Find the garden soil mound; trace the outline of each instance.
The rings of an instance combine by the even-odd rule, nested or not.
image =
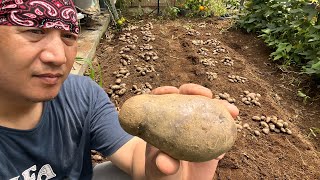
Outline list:
[[[108,31],[97,50],[97,59],[102,69],[103,87],[110,96],[119,109],[125,100],[139,93],[147,92],[153,88],[170,85],[178,87],[185,83],[197,83],[210,89],[217,95],[221,93],[227,93],[236,100],[235,104],[241,111],[237,122],[242,126],[246,123],[250,126],[239,129],[237,141],[233,147],[220,162],[214,179],[309,179],[320,179],[320,135],[309,129],[313,127],[320,128],[320,100],[315,98],[304,103],[302,98],[296,95],[299,88],[314,90],[307,93],[319,92],[320,88],[313,84],[304,82],[302,76],[282,66],[277,65],[269,60],[270,51],[261,40],[254,35],[245,33],[235,29],[230,28],[231,21],[214,18],[207,19],[188,19],[170,20],[148,19],[137,21],[131,20],[128,27],[121,32]],[[251,120],[253,116],[265,116],[270,117],[274,116],[287,122],[292,134],[271,132],[267,134],[263,133],[259,122]],[[260,94],[259,101],[261,106],[252,104],[247,105],[241,100],[245,96],[244,91]],[[235,76],[241,77],[244,82],[230,82]],[[260,136],[256,135],[255,131],[260,131]]]

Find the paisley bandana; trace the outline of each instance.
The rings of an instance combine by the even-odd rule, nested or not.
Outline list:
[[[77,18],[77,15],[74,4],[71,0],[51,0],[53,1],[45,0],[0,0],[0,25],[17,26],[35,27],[42,28],[52,28],[69,31],[78,34],[79,30]]]

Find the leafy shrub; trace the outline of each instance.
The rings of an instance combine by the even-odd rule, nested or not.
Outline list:
[[[228,0],[180,0],[182,1],[178,1],[178,6],[177,6],[181,11],[181,12],[186,14],[182,14],[191,17],[199,16],[204,17],[208,17],[213,15],[218,16],[225,14],[227,11],[226,7],[227,1]]]
[[[287,65],[296,65],[302,68],[303,72],[307,73],[307,74],[320,76],[320,7],[318,3],[308,0],[252,0],[247,3],[246,13],[239,21],[239,26],[246,29],[249,32],[255,32],[259,33],[266,43],[275,50],[271,55],[273,60],[280,61]]]

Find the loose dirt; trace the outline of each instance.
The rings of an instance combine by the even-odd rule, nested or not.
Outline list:
[[[97,59],[102,69],[104,89],[112,96],[112,100],[119,108],[126,99],[140,93],[148,92],[152,88],[169,85],[178,87],[185,83],[197,83],[210,89],[217,95],[221,93],[227,93],[236,100],[235,104],[240,110],[238,122],[241,126],[247,123],[250,127],[239,129],[238,137],[235,145],[220,162],[214,179],[320,179],[320,134],[311,134],[310,128],[315,127],[320,128],[320,100],[315,98],[313,102],[309,101],[305,104],[297,94],[298,88],[303,88],[311,89],[310,94],[320,90],[316,85],[304,83],[302,76],[278,65],[269,60],[270,51],[256,35],[247,33],[231,28],[229,20],[220,20],[216,17],[208,19],[188,19],[170,20],[148,19],[137,21],[132,20],[129,26],[133,29],[114,33],[108,32],[97,50]],[[268,134],[264,134],[258,122],[252,120],[252,116],[263,116],[275,116],[287,122],[292,134],[271,132]],[[252,104],[247,105],[241,100],[245,90],[260,95],[259,100],[260,106]],[[239,81],[232,82],[228,79],[236,79],[232,75],[241,77]],[[132,48],[122,49],[129,44],[136,47]],[[140,54],[151,51],[155,52],[145,55]],[[260,131],[259,136],[253,131]],[[152,49],[147,45],[140,47],[145,44],[151,45]],[[121,76],[120,69],[124,70]],[[113,92],[110,86],[114,86]],[[150,59],[145,58],[150,55]]]

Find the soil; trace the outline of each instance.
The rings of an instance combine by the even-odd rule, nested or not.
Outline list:
[[[320,128],[320,112],[319,85],[305,81],[305,77],[288,68],[276,64],[269,59],[270,50],[265,45],[255,34],[249,34],[230,27],[233,21],[214,18],[206,19],[182,19],[172,20],[146,19],[139,21],[133,20],[128,24],[139,27],[131,31],[125,30],[118,32],[110,30],[102,40],[98,48],[96,57],[102,69],[103,86],[106,91],[110,93],[111,86],[116,84],[116,74],[122,66],[127,68],[131,75],[121,79],[127,91],[118,97],[113,95],[112,100],[119,109],[126,99],[136,95],[137,91],[133,90],[133,84],[148,93],[145,83],[149,83],[154,88],[168,85],[177,87],[186,83],[196,83],[211,89],[214,94],[227,93],[236,100],[235,105],[239,108],[240,112],[238,123],[243,124],[248,123],[250,128],[239,129],[237,141],[233,147],[220,162],[214,179],[320,179],[320,135],[313,127]],[[275,116],[287,122],[293,134],[271,132],[267,134],[262,133],[259,123],[252,120],[252,116],[263,116]],[[118,40],[125,33],[131,33],[131,39],[134,35],[138,36],[135,49],[123,53],[134,57],[125,67],[120,62],[121,57],[120,50],[129,43]],[[262,106],[246,105],[241,100],[244,91],[262,94],[259,100]],[[149,43],[153,47],[152,51],[156,52],[158,59],[145,61],[138,56],[145,51],[140,51],[139,46]],[[152,23],[153,27],[150,31],[155,38],[149,42],[145,41],[141,32],[141,27],[146,27],[146,23]],[[155,71],[142,75],[135,69],[146,65],[153,66]],[[229,81],[228,75],[237,75],[248,79],[243,83],[233,83]],[[299,88],[313,96],[304,103],[302,98],[296,95]],[[196,45],[191,42],[195,40],[215,40],[213,44]],[[222,60],[228,57],[234,62],[232,66],[225,65]],[[207,72],[217,73],[216,79],[209,80]],[[206,66],[201,61],[210,58],[213,64]],[[206,55],[198,53],[200,48],[204,48],[208,50]],[[260,137],[254,134],[254,130],[261,131]],[[214,55],[213,49],[221,49]]]

